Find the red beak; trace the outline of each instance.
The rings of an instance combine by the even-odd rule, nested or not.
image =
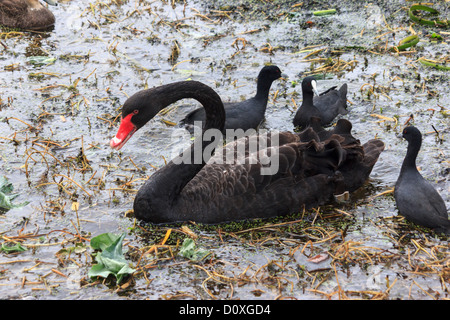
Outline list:
[[[111,139],[110,144],[112,148],[117,150],[121,149],[123,145],[127,142],[136,131],[137,129],[135,125],[131,122],[131,119],[133,115],[133,113],[129,113],[125,118],[122,118],[118,131],[115,137]]]

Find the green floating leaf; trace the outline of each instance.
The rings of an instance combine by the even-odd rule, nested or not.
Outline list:
[[[443,65],[435,63],[426,59],[420,59],[419,62],[424,65],[426,66],[433,67],[439,70],[450,71],[450,67],[448,66]]]
[[[25,249],[20,243],[16,243],[16,244],[11,246],[6,244],[7,243],[2,243],[1,250],[7,253],[20,252],[26,251],[26,247]]]
[[[134,273],[136,270],[129,267],[129,263],[124,257],[122,251],[122,243],[126,234],[118,235],[106,233],[91,239],[91,247],[102,250],[98,253],[97,253],[95,258],[98,264],[94,265],[88,273],[89,277],[101,277],[106,278],[111,274],[115,276],[118,284],[120,283],[125,275]]]
[[[194,240],[190,238],[186,238],[183,243],[180,249],[180,254],[184,257],[193,261],[199,261],[203,259],[208,255],[211,253],[207,250],[201,249],[196,247]]]
[[[34,65],[46,65],[54,63],[56,60],[57,59],[53,57],[43,56],[31,56],[28,58],[28,62]]]
[[[105,233],[97,236],[91,239],[90,243],[91,247],[95,250],[104,250],[108,247],[112,245],[115,241],[121,237],[121,235],[118,235],[110,233]]]
[[[410,19],[420,24],[425,25],[429,25],[439,27],[448,28],[450,25],[448,21],[449,20],[440,21],[442,20],[429,20],[421,18],[416,15],[416,12],[420,11],[424,11],[429,13],[433,15],[438,15],[439,13],[436,9],[423,5],[417,4],[411,6],[408,12]]]
[[[443,37],[439,34],[435,32],[433,32],[431,36],[431,38],[439,40],[443,40]]]
[[[17,208],[22,207],[28,204],[30,202],[28,201],[18,204],[14,204],[13,205],[12,200],[18,196],[18,194],[11,194],[12,190],[13,192],[13,187],[12,183],[10,183],[6,177],[0,177],[0,210],[5,210],[7,211],[13,208]]]
[[[330,9],[328,10],[321,10],[313,12],[313,15],[317,16],[321,16],[334,14],[336,13],[336,9]]]
[[[399,42],[399,45],[395,47],[392,49],[395,50],[394,48],[395,48],[399,51],[401,51],[405,50],[405,49],[416,45],[420,40],[418,36],[416,35],[411,35],[413,36],[409,36]]]

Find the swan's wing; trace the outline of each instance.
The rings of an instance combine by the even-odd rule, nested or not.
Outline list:
[[[339,168],[344,177],[345,186],[345,190],[352,192],[361,187],[368,178],[381,153],[384,149],[384,143],[380,140],[374,139],[369,141],[362,146],[360,145],[358,140],[355,140],[353,144],[346,145],[343,149],[347,151],[347,155],[345,160]]]
[[[384,146],[380,140],[373,140],[362,146],[357,139],[349,139],[333,133],[330,138],[321,142],[317,137],[308,141],[301,139],[315,134],[311,127],[299,133],[274,133],[270,136],[269,147],[253,152],[249,150],[237,157],[230,163],[220,163],[224,155],[214,157],[220,162],[210,161],[185,187],[180,195],[180,203],[190,203],[185,209],[199,221],[212,223],[256,217],[268,217],[301,211],[303,207],[317,206],[327,202],[336,194],[357,189],[364,183]],[[246,137],[228,144],[225,148],[234,151],[230,146],[242,145],[247,146],[254,140],[262,137]],[[278,146],[271,140],[278,137]],[[275,168],[274,172],[269,171]]]
[[[288,143],[279,147],[271,147],[256,153],[250,153],[243,164],[207,164],[185,187],[180,195],[179,203],[189,203],[189,207],[183,206],[182,210],[186,210],[199,221],[213,223],[222,221],[246,219],[254,217],[269,217],[277,215],[283,215],[300,211],[304,207],[309,207],[322,204],[329,200],[342,182],[342,177],[336,170],[346,153],[334,139],[326,142],[314,142],[298,142]],[[267,171],[263,175],[263,170],[269,169],[273,163],[266,163],[267,158],[277,155],[276,170],[271,174]]]
[[[377,161],[381,153],[384,149],[385,148],[385,144],[380,140],[376,139],[371,139],[363,145],[364,155],[364,165],[368,167],[373,167]]]
[[[224,146],[216,148],[215,153],[208,162],[208,164],[215,163],[227,163],[229,164],[242,163],[242,159],[249,156],[249,154],[257,152],[268,147],[285,145],[289,143],[301,141],[298,133],[284,132],[267,132],[267,134],[262,134],[239,137],[235,140],[228,142]],[[230,161],[234,158],[234,162]]]
[[[314,140],[307,142],[293,142],[278,146],[274,146],[254,152],[250,152],[234,159],[232,163],[223,163],[221,158],[217,158],[219,164],[211,161],[186,185],[186,190],[195,194],[206,193],[211,198],[221,195],[233,196],[243,193],[257,193],[279,180],[288,178],[294,183],[308,177],[321,174],[332,175],[337,169],[348,153],[336,140],[332,139],[325,142],[318,142]]]

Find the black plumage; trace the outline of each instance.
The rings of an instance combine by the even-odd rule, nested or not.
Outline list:
[[[339,90],[334,89],[337,87],[331,88],[321,94],[318,93],[316,86],[316,81],[314,76],[308,76],[303,79],[302,84],[302,92],[303,98],[301,106],[297,111],[294,118],[293,123],[295,127],[305,128],[309,125],[311,116],[312,117],[320,118],[322,127],[331,124],[336,117],[340,114],[344,115],[348,113],[346,97],[347,93],[347,84],[343,84]]]
[[[264,119],[268,100],[269,93],[272,83],[276,80],[282,77],[282,72],[277,66],[272,65],[268,66],[264,66],[259,72],[257,80],[257,90],[255,96],[249,99],[240,102],[224,103],[226,117],[225,122],[224,129],[240,129],[244,130],[253,129],[257,129]],[[200,122],[202,126],[205,119],[205,112],[203,108],[199,108],[192,111],[183,119],[179,122],[182,126],[186,126],[189,131],[193,131],[194,122]]]
[[[234,155],[234,149],[239,145],[249,146],[254,140],[264,139],[268,147],[255,150],[248,149],[235,157],[231,163],[221,164],[225,153],[220,153],[218,148],[212,158],[202,158],[200,163],[195,162],[193,150],[202,150],[208,146],[210,142],[197,137],[191,146],[181,154],[177,161],[173,160],[153,174],[140,189],[134,201],[134,214],[139,219],[154,223],[166,223],[186,221],[195,221],[205,223],[216,223],[255,218],[262,218],[285,215],[329,202],[335,193],[344,190],[354,190],[364,183],[384,146],[380,140],[372,140],[362,146],[357,139],[348,140],[337,133],[322,141],[312,127],[310,127],[299,133],[285,132],[274,132],[267,136],[261,135],[248,136],[232,142],[225,147]],[[194,98],[202,104],[206,112],[204,131],[213,128],[222,130],[225,122],[225,112],[220,98],[215,91],[200,82],[192,81],[179,82],[141,91],[132,96],[123,104],[121,124],[118,132],[111,142],[113,148],[120,149],[132,134],[152,118],[162,109],[174,102],[184,98]],[[262,169],[267,169],[278,160],[278,165],[271,174],[262,174]],[[180,164],[179,158],[185,159]]]
[[[395,186],[394,195],[399,213],[411,221],[419,225],[433,229],[438,232],[442,232],[450,234],[450,222],[446,206],[442,198],[430,182],[424,179],[417,169],[416,165],[416,161],[422,142],[422,134],[414,125],[404,128],[402,135],[408,142],[407,152],[403,162],[399,176]]]

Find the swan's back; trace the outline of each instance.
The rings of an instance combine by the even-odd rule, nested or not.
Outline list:
[[[231,164],[216,164],[225,153],[218,152],[208,163],[186,186],[180,194],[179,203],[187,203],[179,208],[187,215],[194,215],[199,222],[212,223],[253,218],[261,218],[285,215],[326,203],[332,199],[333,195],[354,186],[354,175],[359,176],[358,182],[363,180],[359,187],[366,180],[370,170],[348,174],[352,178],[348,185],[341,170],[350,170],[359,163],[364,162],[364,148],[357,144],[341,145],[337,136],[322,142],[314,139],[302,142],[301,138],[314,136],[313,129],[309,128],[300,134],[286,132],[276,133],[279,146],[269,148],[272,152],[276,152],[278,157],[278,169],[275,174],[261,175],[261,169],[268,167],[265,151],[253,153],[247,151],[244,155],[236,155],[236,162]],[[227,145],[229,153],[240,144],[249,145],[253,137],[245,137]],[[375,154],[371,148],[370,156],[363,167],[374,163]]]

